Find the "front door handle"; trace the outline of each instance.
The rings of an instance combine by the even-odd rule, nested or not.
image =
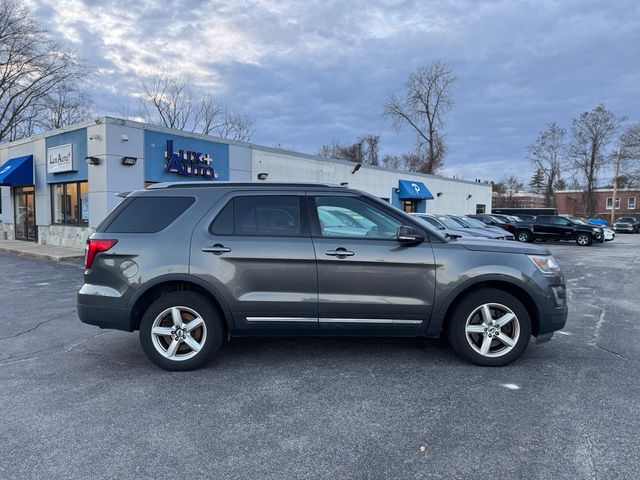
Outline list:
[[[334,250],[329,250],[325,252],[326,255],[331,256],[335,256],[339,258],[344,258],[350,256],[354,256],[354,252],[346,250],[345,248],[341,247],[338,248]]]
[[[227,253],[231,251],[231,249],[221,244],[216,244],[210,247],[205,247],[201,249],[203,252],[217,254],[215,255],[219,255],[223,253]]]

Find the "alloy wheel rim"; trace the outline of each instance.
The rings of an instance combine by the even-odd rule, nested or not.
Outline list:
[[[520,233],[518,237],[518,240],[522,242],[523,242],[527,241],[528,237],[529,236],[525,233]]]
[[[582,235],[578,237],[578,243],[582,245],[584,245],[588,243],[587,237],[583,235]]]
[[[183,306],[174,306],[166,309],[157,316],[152,325],[151,332],[152,343],[157,352],[165,358],[172,361],[184,361],[192,358],[200,352],[205,344],[207,336],[206,324],[201,316],[193,309]]]
[[[517,344],[520,336],[520,326],[518,318],[512,310],[504,305],[496,303],[486,303],[474,309],[467,319],[465,325],[465,335],[469,344],[475,352],[483,356],[492,358],[504,356],[513,350]]]

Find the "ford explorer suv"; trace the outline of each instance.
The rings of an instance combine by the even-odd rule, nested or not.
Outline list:
[[[191,370],[205,365],[225,340],[245,336],[341,335],[410,337],[446,335],[452,348],[464,359],[481,366],[504,366],[522,356],[532,336],[544,342],[565,325],[567,314],[565,279],[549,250],[538,246],[490,239],[449,239],[423,222],[366,193],[337,186],[316,184],[195,182],[155,184],[146,190],[130,192],[99,226],[87,241],[84,280],[77,297],[77,309],[81,321],[104,328],[138,332],[142,348],[150,360],[166,370]]]

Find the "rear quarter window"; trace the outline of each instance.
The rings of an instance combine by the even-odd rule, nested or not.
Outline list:
[[[107,233],[153,233],[161,231],[172,223],[194,203],[195,199],[191,197],[160,197],[151,196],[147,197],[136,197],[126,200],[114,210],[114,214],[110,222],[103,222],[97,231]]]

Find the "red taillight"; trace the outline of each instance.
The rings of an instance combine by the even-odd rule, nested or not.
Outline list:
[[[85,268],[87,269],[91,268],[92,264],[97,253],[107,251],[114,246],[117,242],[117,240],[90,239],[89,239],[88,239],[86,244],[85,255]]]

